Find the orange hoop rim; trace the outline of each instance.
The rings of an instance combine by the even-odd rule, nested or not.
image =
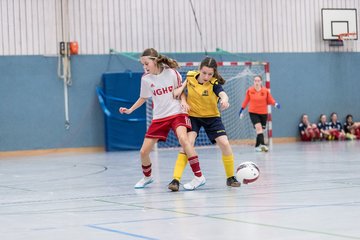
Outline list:
[[[344,33],[338,34],[338,40],[354,40],[355,38],[356,37],[352,38],[350,37],[353,36],[357,36],[357,33],[353,32],[349,33]]]

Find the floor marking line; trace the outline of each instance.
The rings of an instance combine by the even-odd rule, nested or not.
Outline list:
[[[164,209],[156,208],[152,207],[140,206],[133,204],[128,204],[120,203],[112,201],[109,201],[98,199],[96,201],[112,203],[112,204],[123,205],[141,208],[144,209],[148,209],[161,211],[177,213],[178,214],[185,214],[185,215],[201,217],[213,219],[222,220],[241,223],[249,224],[259,226],[288,230],[301,232],[308,233],[313,233],[323,235],[339,237],[351,239],[360,239],[360,237],[354,236],[343,235],[334,233],[323,232],[319,231],[305,229],[290,227],[281,226],[268,224],[252,222],[223,217],[210,215],[202,215],[194,213],[191,213],[169,209]]]
[[[160,239],[148,237],[136,234],[131,233],[118,230],[109,228],[99,227],[101,226],[89,225],[85,225],[88,227],[100,230],[109,232],[116,233],[123,235],[129,236],[141,239],[152,240],[158,240]]]

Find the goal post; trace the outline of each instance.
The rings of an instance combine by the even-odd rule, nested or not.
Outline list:
[[[263,81],[263,85],[270,90],[270,68],[268,62],[263,62],[249,61],[243,62],[231,61],[218,62],[218,72],[227,82],[222,86],[229,97],[230,106],[227,110],[221,111],[221,117],[228,137],[231,144],[244,144],[251,145],[255,143],[256,133],[249,116],[247,108],[243,111],[244,115],[243,119],[239,119],[239,112],[242,103],[245,97],[246,90],[253,85],[253,80],[254,76],[260,75]],[[178,69],[184,80],[188,71],[198,69],[200,62],[179,62],[180,68]],[[267,144],[272,145],[272,121],[271,106],[268,106],[268,116],[267,127],[264,135]],[[170,131],[167,141],[158,143],[158,148],[180,147],[178,141],[172,131]],[[205,132],[202,128],[196,141],[195,146],[204,146],[213,144],[208,139]],[[147,127],[150,125],[152,117],[152,103],[150,98],[147,103]]]

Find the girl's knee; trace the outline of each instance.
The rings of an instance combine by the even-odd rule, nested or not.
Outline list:
[[[181,145],[189,143],[189,139],[186,134],[181,134],[183,135],[178,135],[178,140],[180,144]]]
[[[224,139],[220,137],[216,139],[216,143],[217,143],[219,147],[224,148],[228,147],[229,145],[230,147],[230,144],[228,140],[226,139]]]
[[[141,158],[143,158],[149,156],[150,152],[143,148],[140,149],[140,154]]]
[[[190,141],[189,143],[188,139],[182,139],[180,140],[179,138],[179,142],[182,148],[185,149],[190,146],[191,146]]]

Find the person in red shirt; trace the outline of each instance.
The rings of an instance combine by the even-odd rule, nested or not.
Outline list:
[[[266,127],[268,111],[267,106],[272,105],[279,109],[281,105],[275,101],[268,89],[262,86],[262,76],[258,75],[254,77],[254,85],[247,90],[244,101],[243,100],[242,106],[239,113],[241,120],[244,116],[243,111],[249,103],[249,108],[248,110],[252,124],[253,124],[257,134],[255,147],[255,151],[260,152],[267,152],[268,148],[265,144],[264,140],[264,136],[263,132]]]

